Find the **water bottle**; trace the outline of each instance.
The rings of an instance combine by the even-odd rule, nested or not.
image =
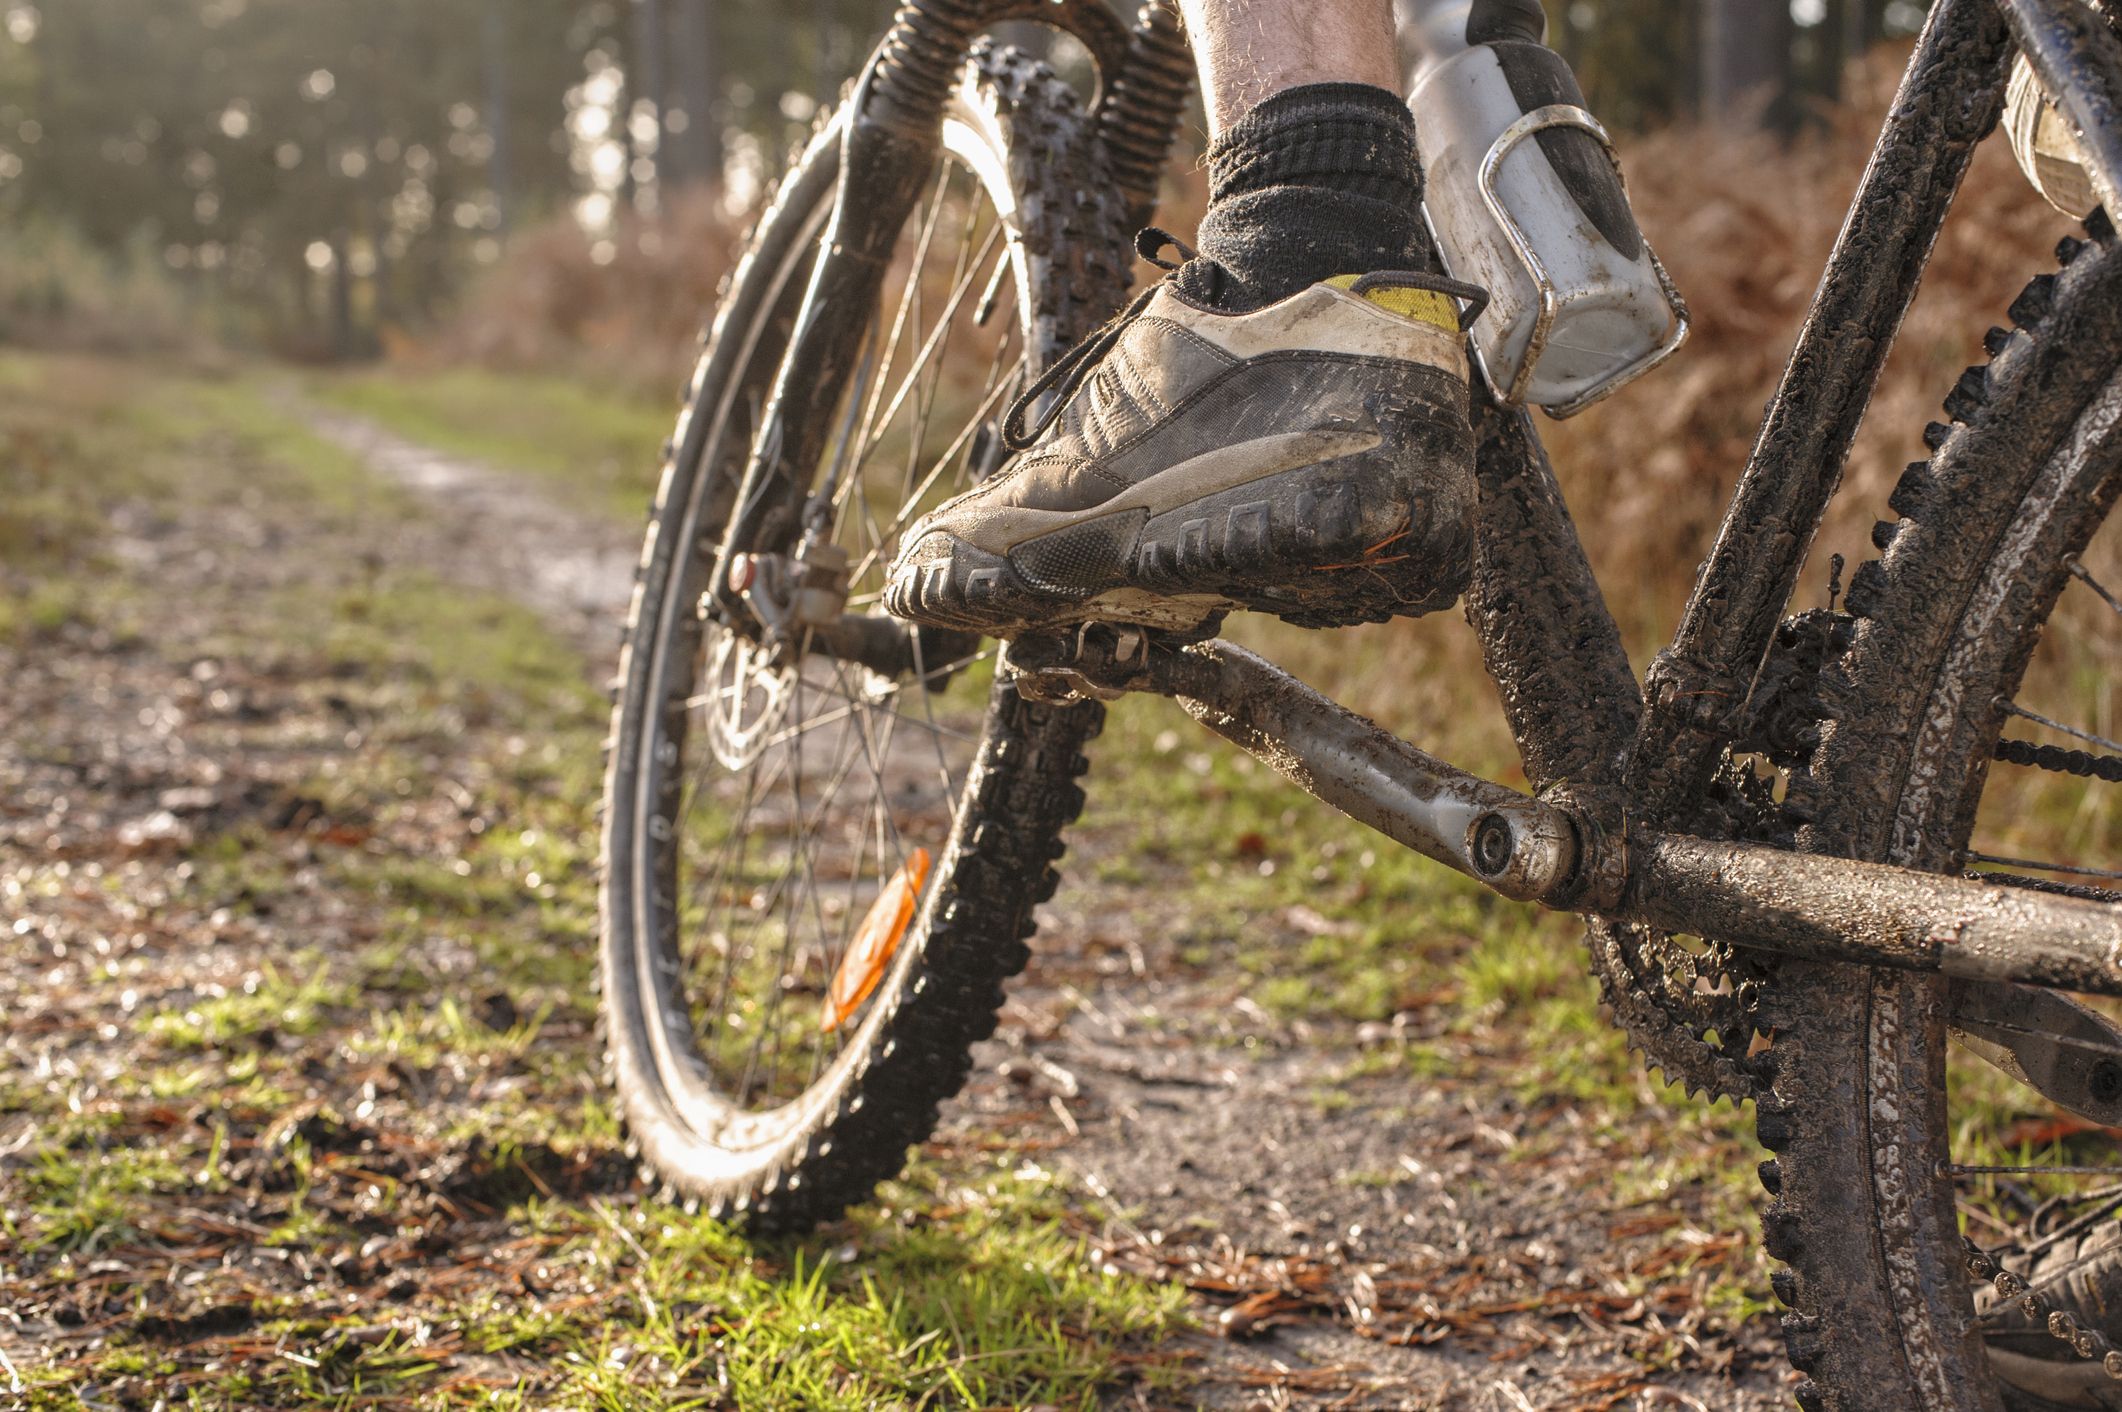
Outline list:
[[[2007,103],[2002,123],[2013,153],[2024,174],[2046,201],[2065,214],[2082,221],[2099,203],[2090,180],[2088,164],[2075,131],[2046,94],[2023,52],[2016,59],[2007,91]]]
[[[1608,133],[1588,111],[1567,62],[1542,43],[1547,25],[1539,0],[1399,0],[1399,21],[1416,57],[1409,105],[1416,116],[1428,219],[1450,274],[1489,289],[1491,302],[1470,333],[1488,381],[1504,402],[1539,405],[1553,417],[1569,417],[1655,366],[1678,348],[1688,329],[1685,306],[1634,220]]]

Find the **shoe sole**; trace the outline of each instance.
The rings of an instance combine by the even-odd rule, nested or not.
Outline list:
[[[933,552],[895,573],[885,604],[897,616],[1004,637],[1098,620],[1185,632],[1232,608],[1263,612],[1304,627],[1346,626],[1435,611],[1452,603],[1465,585],[1469,553],[1471,486],[1468,477],[1424,477],[1448,483],[1411,487],[1404,466],[1464,466],[1471,458],[1464,425],[1408,426],[1387,445],[1223,487],[1156,514],[1145,504],[1088,517],[1070,515],[1062,528],[1024,538],[1000,554],[949,535],[948,557]]]

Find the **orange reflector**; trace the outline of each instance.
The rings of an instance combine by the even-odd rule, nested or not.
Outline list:
[[[872,993],[897,950],[912,919],[931,860],[927,849],[917,847],[895,875],[886,883],[860,923],[848,951],[835,972],[824,1003],[820,1023],[822,1032],[833,1032],[851,1016]]]

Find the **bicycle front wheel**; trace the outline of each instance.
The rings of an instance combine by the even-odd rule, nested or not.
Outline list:
[[[876,308],[825,310],[825,317],[863,320],[862,355],[842,386],[802,388],[788,416],[826,419],[836,432],[814,487],[851,568],[847,608],[874,639],[894,634],[909,668],[894,675],[821,651],[770,653],[748,629],[723,623],[706,589],[731,506],[815,263],[836,257],[822,242],[839,197],[840,116],[811,141],[761,223],[723,301],[681,419],[651,519],[621,667],[606,785],[601,973],[609,1052],[625,1118],[646,1162],[676,1190],[759,1227],[796,1229],[836,1215],[898,1169],[968,1072],[972,1045],[993,1031],[1005,980],[1025,964],[1034,907],[1053,892],[1061,832],[1081,808],[1082,749],[1102,721],[1099,708],[1028,703],[996,671],[995,643],[903,628],[882,615],[881,582],[904,525],[1001,463],[1000,419],[1012,396],[1120,299],[1115,222],[1074,93],[1029,57],[982,43],[948,104],[933,183],[906,224]]]
[[[1935,453],[1904,475],[1874,536],[1884,553],[1851,581],[1851,646],[1823,677],[1823,739],[1788,791],[1808,848],[1940,871],[1986,868],[2001,886],[2074,887],[2122,908],[2122,814],[2098,771],[2053,773],[2038,766],[2115,757],[2114,689],[2122,656],[2122,543],[2100,532],[2122,484],[2122,254],[2104,217],[2094,216],[2091,242],[2064,241],[2060,274],[2039,276],[2011,308],[2015,329],[1991,331],[1991,362],[1966,374],[1925,438]],[[2004,1267],[2057,1291],[2074,1277],[2122,1275],[2113,1179],[2097,1174],[2122,1165],[2113,1131],[2067,1114],[1950,1038],[1950,986],[1933,976],[1781,962],[1764,988],[1763,1026],[1772,1037],[1756,1121],[1773,1158],[1761,1173],[1774,1198],[1764,1218],[1793,1363],[1808,1375],[1800,1406],[1873,1412],[2122,1407],[2122,1382],[2109,1377],[2096,1343],[2077,1350],[2048,1334],[2047,1305],[2031,1320],[1991,1282]],[[2122,1341],[2122,1307],[2100,1320]]]

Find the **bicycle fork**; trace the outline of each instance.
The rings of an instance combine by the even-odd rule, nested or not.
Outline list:
[[[941,120],[954,70],[977,29],[981,11],[958,0],[919,0],[904,7],[858,81],[841,133],[837,199],[792,332],[790,346],[769,393],[710,582],[711,605],[728,623],[744,623],[763,616],[750,610],[744,597],[747,555],[787,550],[803,527],[812,471],[821,461],[831,430],[829,416],[793,416],[790,409],[813,406],[815,390],[842,387],[861,357],[865,321],[841,316],[849,309],[869,309],[878,299],[900,230],[917,203],[940,145]]]
[[[1072,33],[1089,47],[1105,82],[1097,110],[1099,140],[1131,217],[1146,219],[1186,101],[1190,62],[1175,20],[1155,2],[1145,4],[1130,30],[1096,0],[906,0],[857,82],[842,130],[838,196],[779,372],[766,402],[710,580],[709,605],[727,624],[772,628],[744,593],[753,555],[795,552],[791,581],[830,579],[808,561],[831,550],[823,543],[841,466],[829,467],[823,485],[812,485],[835,430],[830,415],[793,415],[792,408],[818,411],[817,390],[843,388],[864,357],[864,321],[845,312],[872,307],[881,295],[900,233],[934,171],[946,102],[977,35],[1001,20],[1035,19]],[[892,662],[907,655],[904,644],[880,644],[874,627],[866,632],[813,633],[805,640],[830,654],[843,637]]]

